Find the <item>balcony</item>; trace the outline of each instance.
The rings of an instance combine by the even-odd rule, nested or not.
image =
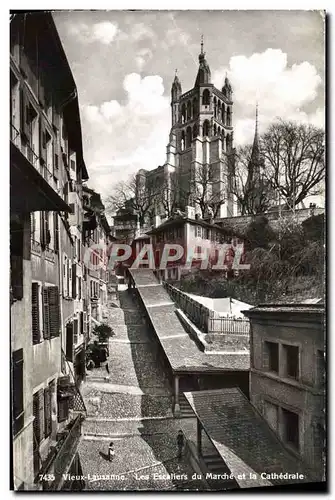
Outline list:
[[[23,139],[20,132],[11,123],[10,134],[10,157],[11,211],[24,213],[28,212],[48,210],[53,211],[62,211],[69,212],[70,208],[57,192],[57,184],[50,168],[41,162],[39,157],[30,146]]]
[[[49,482],[45,481],[43,483],[43,490],[56,491],[61,490],[64,481],[63,474],[67,474],[76,453],[81,436],[82,427],[82,423],[84,419],[83,415],[79,415],[71,421],[62,433],[58,434],[58,440],[56,445],[51,451],[43,469],[40,471],[39,475],[43,474],[46,477],[55,478]]]

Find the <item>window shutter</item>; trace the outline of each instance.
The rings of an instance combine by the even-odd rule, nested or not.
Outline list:
[[[56,286],[48,287],[49,316],[50,337],[55,337],[59,336],[60,332],[60,315],[59,292],[59,288]]]
[[[50,319],[49,300],[48,287],[43,287],[42,291],[43,309],[43,335],[44,339],[50,339]]]
[[[73,344],[76,345],[78,341],[78,320],[76,319],[74,319],[73,324],[74,333],[73,338]]]
[[[42,118],[40,118],[39,125],[39,147],[40,159],[42,163],[46,164],[47,159],[46,140],[46,132],[44,123]]]
[[[54,248],[55,252],[59,252],[59,221],[57,212],[54,212]]]
[[[44,214],[45,220],[45,241],[47,247],[50,243],[51,239],[50,227],[49,222],[49,212],[45,212]]]
[[[13,405],[14,435],[15,435],[23,428],[24,422],[24,415],[23,392],[23,348],[13,352],[12,359],[13,381]]]
[[[66,327],[66,358],[67,360],[72,362],[73,360],[73,326],[70,322]]]
[[[45,430],[44,435],[46,438],[50,436],[51,432],[51,389],[49,384],[49,387],[45,388],[44,393],[44,425],[45,427],[44,432]]]
[[[33,344],[36,344],[40,342],[40,323],[39,300],[39,284],[33,281],[32,286],[32,328]]]
[[[72,297],[72,266],[71,261],[72,260],[68,259],[68,292],[68,296],[71,297]]]
[[[39,445],[43,438],[44,434],[44,393],[43,388],[33,395],[33,414],[35,418],[33,424],[33,429],[36,440],[36,444]]]
[[[27,99],[25,93],[21,87],[20,92],[20,128],[21,134],[27,141],[29,134],[27,123]]]
[[[41,247],[44,248],[46,247],[46,240],[45,221],[45,212],[40,212],[40,218],[41,216],[40,223],[40,237]]]
[[[72,296],[75,300],[77,296],[77,283],[76,268],[76,264],[72,264]]]
[[[38,82],[38,98],[40,105],[41,103],[42,108],[45,108],[45,87],[44,89],[45,83],[45,79],[44,75],[42,71],[41,70],[39,75]]]
[[[11,284],[13,296],[16,300],[21,300],[23,297],[23,229],[23,225],[20,223],[14,223],[12,222],[10,226],[10,266]]]

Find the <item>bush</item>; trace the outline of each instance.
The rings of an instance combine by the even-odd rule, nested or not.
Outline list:
[[[100,344],[107,341],[109,337],[111,337],[115,335],[115,333],[112,328],[108,325],[103,323],[104,324],[96,325],[93,331],[94,334],[98,336]]]

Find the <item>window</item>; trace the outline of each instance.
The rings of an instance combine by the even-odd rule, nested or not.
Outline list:
[[[206,89],[203,91],[202,98],[202,104],[205,105],[209,105],[210,101],[210,93],[208,89]]]
[[[283,345],[284,361],[285,371],[285,375],[292,378],[297,379],[299,378],[299,347],[295,346],[287,345]]]
[[[33,425],[33,446],[34,468],[34,474],[36,475],[39,470],[40,466],[40,461],[39,446],[44,437],[44,390],[42,389],[33,395],[33,414],[34,418]]]
[[[23,297],[23,258],[24,228],[24,224],[20,221],[10,221],[10,267],[11,289],[13,298],[20,301]]]
[[[23,387],[23,349],[20,349],[13,352],[12,357],[12,383],[13,391],[12,389],[13,399],[13,432],[15,436],[23,427],[24,423],[24,410]]]
[[[295,449],[299,450],[299,416],[295,413],[288,410],[282,408],[282,412],[284,429],[284,442],[289,445],[294,447]]]
[[[44,389],[44,420],[45,420],[44,424],[44,428],[45,432],[44,433],[45,438],[49,437],[51,433],[52,426],[51,409],[51,400],[52,388],[50,383],[48,387]]]
[[[278,373],[279,367],[279,354],[278,343],[265,341],[264,343],[263,362],[263,368],[266,370],[273,372]]]
[[[32,284],[32,336],[33,344],[38,344],[40,341],[40,292],[39,294],[40,285],[34,281]]]
[[[203,124],[203,134],[204,138],[205,136],[209,136],[209,132],[210,126],[208,120],[205,120]]]

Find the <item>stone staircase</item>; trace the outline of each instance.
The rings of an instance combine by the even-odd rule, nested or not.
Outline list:
[[[180,418],[195,418],[195,415],[191,407],[186,398],[182,393],[179,397],[180,411],[181,411],[180,416]]]
[[[203,460],[207,468],[209,473],[218,474],[222,474],[226,473],[229,477],[230,473],[223,460],[219,454],[213,450],[213,451],[207,453],[202,456]],[[217,490],[221,490],[232,489],[236,488],[236,484],[234,480],[228,479],[227,480],[223,479],[212,479],[207,481],[211,486]]]

